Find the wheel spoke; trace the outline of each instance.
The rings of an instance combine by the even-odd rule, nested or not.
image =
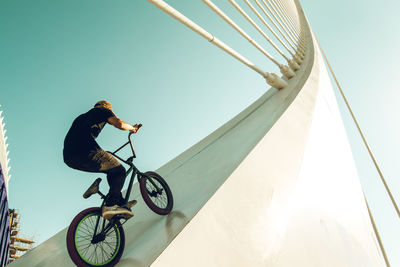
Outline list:
[[[81,221],[76,230],[75,235],[75,245],[82,259],[86,262],[96,264],[100,264],[105,263],[108,261],[118,253],[117,249],[118,243],[120,236],[118,232],[118,226],[114,225],[107,233],[104,237],[104,240],[94,244],[92,242],[97,221],[99,213],[93,213],[86,217]],[[106,222],[103,218],[100,218],[99,225]]]
[[[149,196],[152,202],[158,207],[162,209],[166,208],[168,204],[168,198],[166,192],[166,190],[164,190],[163,186],[158,180],[153,177],[147,179],[146,184],[146,188]],[[160,192],[157,191],[157,187],[160,188]],[[152,182],[148,180],[150,180],[151,178]],[[155,184],[156,186],[153,185]]]

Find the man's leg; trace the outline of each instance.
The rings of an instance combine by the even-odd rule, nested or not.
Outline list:
[[[103,207],[102,214],[104,218],[109,219],[116,215],[122,215],[126,218],[132,217],[133,213],[128,209],[119,207],[122,203],[123,200],[121,192],[125,179],[125,168],[109,153],[101,149],[97,149],[85,155],[77,155],[71,158],[74,160],[65,160],[65,161],[69,167],[76,169],[89,172],[101,172],[107,174],[107,178],[110,188],[109,192],[106,198],[106,206]]]
[[[134,215],[130,209],[120,207],[123,203],[121,191],[124,184],[126,172],[124,167],[109,153],[101,149],[99,149],[92,155],[92,159],[100,164],[100,171],[107,174],[107,178],[110,188],[109,192],[106,198],[106,205],[102,209],[102,216],[106,219],[110,219],[116,215],[121,215],[128,219]]]
[[[100,167],[99,171],[103,172],[107,174],[107,179],[110,189],[106,199],[106,205],[109,206],[117,205],[121,205],[123,200],[121,192],[125,181],[126,170],[111,154],[103,150],[99,149],[92,156],[93,160],[99,163]]]
[[[108,195],[106,201],[107,206],[111,206],[116,204],[120,206],[124,204],[123,201],[124,201],[122,195],[121,191],[124,184],[126,171],[124,167],[121,165],[119,166],[114,168],[107,171],[107,180],[110,187]]]

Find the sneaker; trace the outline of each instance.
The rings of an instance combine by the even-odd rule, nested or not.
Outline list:
[[[124,205],[129,209],[130,209],[135,205],[137,204],[137,200],[132,200],[126,203],[128,204]]]
[[[134,213],[126,208],[123,208],[117,205],[113,205],[115,206],[103,206],[102,211],[102,217],[108,220],[112,218],[113,216],[117,215],[121,215],[126,219],[128,219],[135,215],[133,214]]]
[[[102,179],[101,178],[97,178],[94,182],[87,190],[83,195],[83,198],[87,199],[88,198],[92,195],[97,193],[99,189],[99,183],[100,183]]]

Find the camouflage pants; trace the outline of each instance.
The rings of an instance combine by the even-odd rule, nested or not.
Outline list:
[[[124,167],[120,164],[118,160],[109,153],[101,149],[93,150],[86,154],[78,154],[72,155],[64,153],[64,162],[71,168],[83,171],[97,173],[103,173],[107,174],[107,179],[110,189],[106,199],[106,205],[111,206],[117,204],[122,204],[122,196],[121,191],[125,181],[125,175],[126,171]]]

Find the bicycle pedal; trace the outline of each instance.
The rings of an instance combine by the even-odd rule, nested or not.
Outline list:
[[[92,195],[98,193],[99,191],[99,185],[102,179],[101,178],[97,178],[93,183],[86,191],[83,195],[83,198],[87,199],[88,198]]]

